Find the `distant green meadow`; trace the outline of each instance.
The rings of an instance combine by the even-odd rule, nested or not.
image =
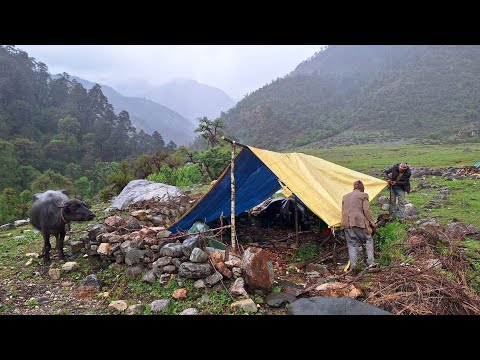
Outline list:
[[[373,171],[382,171],[385,167],[402,162],[406,162],[416,167],[422,167],[439,168],[451,166],[452,167],[460,167],[463,165],[467,165],[471,166],[480,161],[480,143],[472,144],[450,145],[433,145],[413,144],[391,145],[378,145],[374,144],[345,146],[339,147],[311,149],[303,147],[300,151],[307,154],[319,157],[354,170],[360,171],[369,174]]]

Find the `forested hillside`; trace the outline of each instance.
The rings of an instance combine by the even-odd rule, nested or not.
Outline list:
[[[209,183],[217,178],[227,164],[230,155],[229,144],[219,143],[224,125],[220,119],[210,120],[206,116],[197,120],[197,152],[182,146],[178,147],[172,140],[166,145],[161,133],[156,131],[151,135],[134,127],[127,111],[115,112],[99,85],[95,85],[88,90],[67,74],[52,78],[49,74],[47,66],[12,46],[0,46],[0,225],[21,218],[26,219],[32,202],[32,194],[50,189],[65,189],[69,195],[91,203],[107,201],[120,192],[131,180],[144,178],[177,186],[187,186],[200,183]]]
[[[283,78],[278,79],[247,96],[223,116],[229,134],[250,144],[266,148],[279,149],[303,145],[320,146],[327,144],[340,144],[363,143],[402,138],[452,139],[462,130],[480,128],[478,113],[480,84],[480,46],[358,46],[330,46],[299,65],[294,71]]]
[[[167,141],[172,140],[177,144],[189,144],[193,139],[193,131],[195,127],[194,123],[177,112],[167,107],[148,99],[136,97],[129,97],[121,94],[109,86],[101,85],[101,90],[108,100],[113,106],[116,113],[124,110],[129,112],[131,121],[138,130],[143,130],[150,134],[156,131],[160,132]],[[95,84],[87,80],[76,77],[71,78],[80,83],[88,90],[92,88]]]
[[[0,193],[7,188],[18,192],[26,189],[35,191],[43,187],[33,182],[62,177],[58,183],[73,188],[74,182],[82,178],[86,187],[94,186],[96,191],[106,185],[105,178],[108,169],[116,169],[118,162],[129,157],[160,150],[175,150],[176,144],[172,142],[166,145],[160,133],[146,134],[143,130],[138,132],[131,123],[128,112],[122,111],[117,115],[97,84],[87,91],[82,85],[65,74],[58,78],[52,79],[45,64],[29,57],[27,53],[12,46],[0,46]]]

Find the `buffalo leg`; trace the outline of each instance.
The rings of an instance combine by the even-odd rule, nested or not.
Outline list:
[[[65,261],[65,257],[63,249],[65,234],[65,232],[62,232],[57,236],[57,240],[56,244],[57,252],[59,260],[61,260]]]
[[[43,263],[45,264],[49,264],[50,262],[50,256],[49,251],[50,253],[51,245],[49,239],[50,238],[50,234],[43,233],[44,243],[44,244],[41,256],[39,257],[43,257]]]

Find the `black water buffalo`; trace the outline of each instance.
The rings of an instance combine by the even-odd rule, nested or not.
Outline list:
[[[86,221],[91,220],[96,216],[93,212],[89,210],[85,203],[77,199],[69,199],[65,191],[55,191],[49,190],[43,193],[34,194],[34,202],[31,209],[30,216],[30,221],[33,226],[42,232],[44,240],[44,246],[40,257],[44,258],[44,264],[50,263],[50,256],[49,254],[51,247],[49,239],[51,234],[56,237],[56,246],[59,260],[65,260],[63,249],[64,238],[70,222],[75,221]]]

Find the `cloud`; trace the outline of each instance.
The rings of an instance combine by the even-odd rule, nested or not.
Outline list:
[[[119,90],[132,81],[145,81],[153,85],[160,85],[177,78],[187,78],[222,89],[239,101],[244,95],[261,87],[278,77],[282,77],[294,69],[298,64],[312,55],[321,48],[321,45],[173,45],[22,45],[18,47],[48,66],[51,73],[60,73],[65,72],[95,82],[106,84]]]

